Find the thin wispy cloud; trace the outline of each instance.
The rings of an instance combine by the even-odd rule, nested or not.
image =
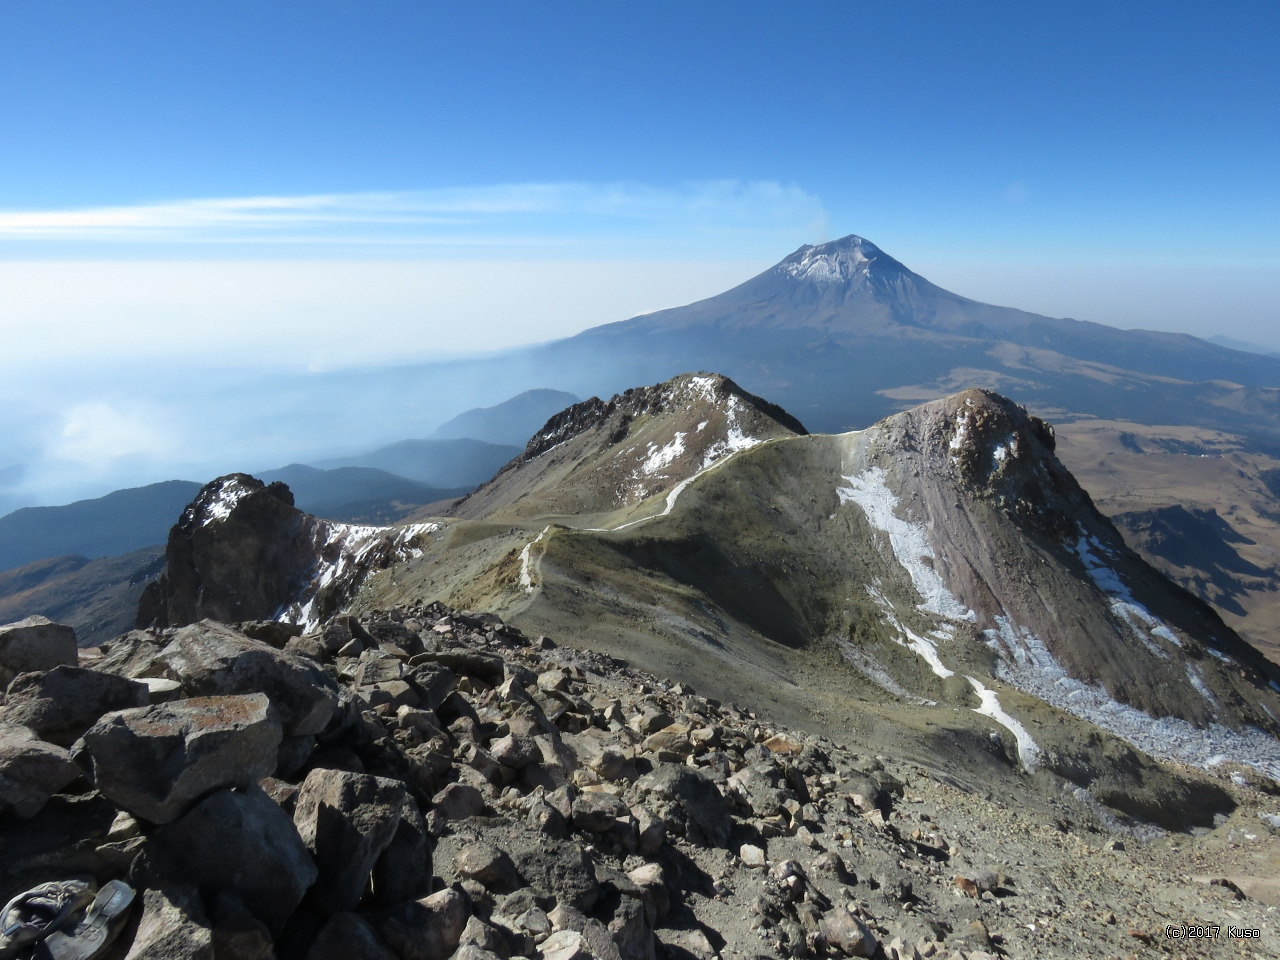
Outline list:
[[[631,183],[531,183],[416,191],[201,198],[138,204],[61,209],[0,211],[0,243],[9,248],[64,243],[104,245],[163,243],[220,244],[372,245],[475,248],[580,246],[610,239],[627,246],[686,233],[802,234],[826,218],[820,199],[799,187],[772,182],[727,180],[684,184],[670,188]]]

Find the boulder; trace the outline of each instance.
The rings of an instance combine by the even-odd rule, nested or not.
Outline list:
[[[630,812],[624,801],[610,793],[600,792],[584,792],[573,801],[571,810],[572,824],[577,829],[598,833],[607,832],[620,817],[630,817]]]
[[[19,621],[0,626],[0,686],[5,686],[19,673],[51,670],[60,665],[77,665],[78,651],[75,632],[71,627],[55,623],[42,616],[32,616]]]
[[[696,770],[682,765],[660,764],[651,772],[640,779],[637,784],[642,790],[667,802],[678,810],[689,840],[707,845],[727,848],[732,827],[732,819],[725,801],[713,782]]]
[[[421,900],[403,903],[385,915],[379,929],[388,944],[402,960],[446,960],[457,947],[470,915],[470,908],[466,895],[450,887]]]
[[[147,889],[142,896],[142,913],[137,932],[125,960],[214,960],[214,949],[212,931],[197,888],[194,883]]]
[[[321,733],[337,711],[339,687],[317,662],[278,650],[265,643],[251,639],[224,625],[210,621],[202,621],[176,631],[170,642],[156,657],[151,669],[162,668],[170,678],[179,680],[188,696],[203,696],[264,693],[269,697],[288,737]]]
[[[589,911],[599,898],[600,888],[592,860],[578,843],[545,838],[540,844],[534,847],[521,847],[512,851],[512,858],[519,873],[534,890],[554,897],[556,901],[583,911]]]
[[[315,864],[289,817],[258,787],[240,792],[221,790],[203,799],[181,818],[158,829],[155,834],[155,854],[161,873],[190,878],[204,890],[234,892],[277,937],[318,874]]]
[[[306,956],[306,960],[398,960],[374,929],[365,919],[351,912],[341,912],[332,916],[318,934]]]
[[[880,946],[875,936],[864,923],[841,907],[822,917],[821,930],[830,945],[850,957],[873,957]]]
[[[538,743],[533,737],[527,736],[508,735],[493,741],[490,745],[490,753],[494,759],[505,766],[518,770],[522,769],[532,763],[540,762],[542,758],[542,751]]]
[[[110,713],[101,719],[84,736],[84,744],[93,762],[95,784],[105,796],[135,815],[156,824],[172,822],[193,802],[213,790],[234,786],[248,787],[274,772],[282,733],[266,695],[259,693],[242,696],[201,697]]]
[[[40,740],[32,730],[24,726],[0,723],[0,815],[12,810],[20,817],[27,818],[34,817],[53,795],[83,774],[66,749]]]
[[[490,843],[478,841],[462,848],[456,856],[454,866],[459,876],[476,881],[492,892],[499,893],[509,893],[522,886],[521,880],[509,855]]]
[[[395,835],[406,796],[406,787],[401,781],[338,770],[317,768],[311,771],[301,786],[295,806],[294,819],[298,834],[315,859],[320,875],[313,892],[316,904],[328,912],[354,909],[368,884],[374,864]]]
[[[432,863],[431,844],[425,819],[413,798],[406,794],[402,804],[400,818],[391,841],[378,858],[372,872],[375,902],[388,906],[425,896],[430,892],[432,877]]]
[[[553,933],[540,947],[540,952],[544,960],[593,960],[593,955],[582,934],[574,930],[564,929]]]
[[[118,676],[141,680],[146,677],[149,667],[167,643],[155,631],[133,630],[102,645],[101,650],[103,657],[92,665],[97,671]]]
[[[463,819],[483,813],[486,806],[483,795],[473,786],[460,783],[451,783],[444,788],[432,798],[432,808],[447,820]]]
[[[146,706],[150,701],[146,684],[89,669],[64,664],[47,671],[24,673],[13,679],[5,693],[4,706],[0,711],[0,721],[28,726],[46,741],[69,747],[106,713],[130,708]]]

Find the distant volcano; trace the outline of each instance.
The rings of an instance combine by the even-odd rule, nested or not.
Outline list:
[[[861,428],[893,412],[970,387],[995,389],[1041,412],[1199,425],[1251,433],[1280,448],[1280,359],[1235,351],[1183,334],[1118,329],[1090,322],[1053,318],[972,300],[940,288],[863,238],[853,235],[828,243],[802,247],[770,269],[728,291],[702,301],[595,328],[573,337],[509,354],[513,362],[535,362],[543,378],[580,393],[606,395],[626,384],[666,379],[688,369],[717,369],[755,393],[774,398],[815,430]]]

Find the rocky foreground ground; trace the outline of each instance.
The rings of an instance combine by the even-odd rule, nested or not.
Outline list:
[[[70,875],[126,880],[140,893],[110,957],[363,960],[485,960],[524,957],[549,960],[776,957],[1098,957],[1279,955],[1280,800],[1244,771],[1222,771],[1239,807],[1225,823],[1194,836],[1126,826],[1069,794],[1036,801],[968,793],[913,765],[862,753],[858,746],[776,727],[743,709],[628,669],[617,660],[524,635],[494,618],[432,606],[335,619],[311,636],[276,623],[200,624],[160,631],[135,631],[96,650],[77,650],[71,630],[35,620],[0,630],[0,681],[8,684],[0,714],[0,898]]]

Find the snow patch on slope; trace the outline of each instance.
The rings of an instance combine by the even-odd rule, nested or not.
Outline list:
[[[937,558],[923,526],[900,518],[895,513],[900,502],[885,483],[885,474],[882,468],[873,467],[860,474],[842,476],[849,486],[836,488],[841,503],[857,503],[873,527],[887,534],[896,560],[907,572],[917,592],[923,599],[919,609],[947,619],[976,622],[977,615],[954,597],[933,565]]]
[[[702,464],[703,469],[708,468],[718,461],[760,444],[764,440],[747,434],[740,423],[739,414],[739,397],[731,395],[725,407],[726,423],[726,437],[707,447]]]
[[[647,458],[640,468],[640,472],[647,476],[651,476],[675,462],[684,452],[684,444],[685,432],[676,432],[674,439],[658,450],[656,443],[649,444]]]
[[[1182,641],[1167,625],[1136,600],[1116,570],[1098,557],[1096,551],[1110,556],[1110,551],[1094,536],[1088,534],[1082,527],[1079,538],[1071,548],[1080,560],[1097,587],[1108,596],[1111,610],[1116,619],[1125,625],[1132,635],[1156,656],[1167,659],[1168,652],[1153,641],[1153,636],[1177,647],[1182,647]]]
[[[888,621],[898,631],[899,636],[895,638],[896,642],[914,652],[926,661],[935,675],[944,680],[955,674],[943,664],[938,654],[936,645],[932,641],[917,634],[900,621],[896,615],[892,605],[880,590],[878,583],[866,587],[867,592],[877,604]],[[942,634],[934,633],[941,639],[950,639]]]
[[[1020,761],[1029,774],[1035,772],[1041,761],[1041,750],[1023,725],[1002,709],[997,694],[972,676],[965,677],[980,698],[980,707],[973,708],[975,712],[988,717],[1014,734]]]
[[[863,252],[861,245],[856,245],[832,252],[821,252],[823,247],[810,248],[798,262],[781,264],[781,270],[793,278],[827,283],[847,281],[865,264],[873,262],[874,258],[868,258]]]
[[[548,524],[534,540],[524,546],[520,554],[521,567],[519,577],[520,584],[526,592],[531,594],[534,589],[531,573],[531,548],[542,541],[550,528]]]
[[[922,706],[937,706],[937,701],[924,698],[911,694],[897,682],[887,670],[870,654],[848,641],[838,637],[834,641],[845,660],[874,683],[891,694],[905,701]]]
[[[986,631],[990,645],[1000,653],[996,676],[1016,688],[1106,730],[1152,756],[1207,768],[1227,758],[1253,767],[1280,781],[1280,741],[1254,727],[1237,730],[1215,723],[1203,729],[1174,717],[1154,718],[1138,709],[1115,701],[1101,685],[1091,685],[1070,676],[1037,636],[1003,616],[998,616],[998,630]]]

